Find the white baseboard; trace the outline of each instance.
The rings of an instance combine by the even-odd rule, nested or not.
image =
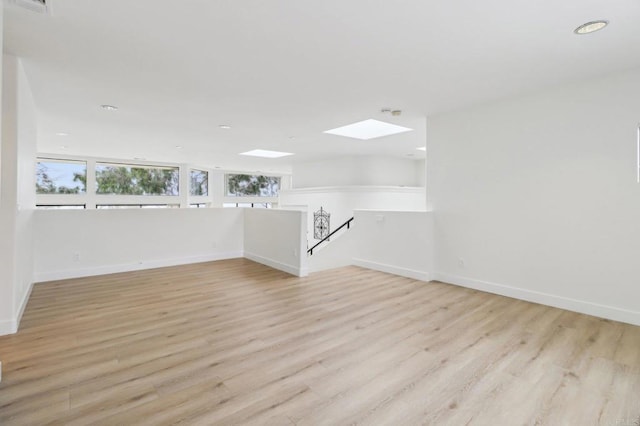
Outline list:
[[[316,273],[321,272],[327,270],[354,265],[351,259],[339,261],[323,262],[319,264],[313,261],[313,257],[309,257],[309,265],[308,269],[310,273]]]
[[[32,291],[34,282],[31,282],[20,304],[16,318],[8,320],[0,320],[0,336],[12,334],[17,333],[19,326],[21,320],[25,309]]]
[[[366,268],[397,275],[422,281],[431,281],[431,274],[425,271],[421,271],[375,262],[369,261],[362,259],[354,258],[353,263],[354,265]]]
[[[34,283],[32,282],[31,282],[28,287],[18,309],[18,311],[16,321],[16,333],[19,328],[20,323],[25,310],[32,292]]]
[[[308,268],[302,267],[298,267],[293,265],[289,265],[275,260],[261,256],[251,253],[245,252],[244,257],[248,259],[275,269],[280,270],[299,277],[304,277],[308,275]]]
[[[432,278],[439,281],[522,300],[554,307],[589,315],[635,325],[640,325],[640,311],[633,311],[615,307],[565,297],[556,295],[528,290],[500,284],[473,279],[450,274],[440,273],[434,273]]]
[[[16,333],[17,331],[17,324],[15,320],[0,320],[0,336],[2,336]]]
[[[35,279],[36,282],[42,282],[84,277],[149,269],[198,263],[244,257],[241,250],[236,252],[228,252],[182,258],[145,261],[134,263],[99,266],[95,267],[37,273]]]

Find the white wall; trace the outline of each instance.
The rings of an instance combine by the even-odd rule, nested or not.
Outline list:
[[[353,264],[353,259],[356,253],[356,248],[357,242],[352,228],[345,228],[333,235],[329,241],[326,241],[313,250],[313,254],[308,257],[308,262],[309,272],[313,273],[325,270],[351,265]]]
[[[12,212],[13,208],[9,194],[11,184],[15,179],[16,173],[11,169],[12,159],[15,155],[13,151],[13,144],[7,144],[3,135],[0,141],[0,235],[4,236],[0,240],[0,335],[15,332],[12,322],[14,317],[13,312],[14,289],[13,280],[13,265],[14,251],[11,240],[6,236],[13,235],[15,227],[15,219]],[[3,7],[0,7],[0,45],[2,45],[3,33]],[[0,81],[4,81],[4,55],[0,55]],[[3,95],[0,104],[0,116],[4,117],[5,111]],[[4,131],[3,118],[0,122],[0,136]],[[2,88],[4,84],[0,84],[0,95],[2,95]]]
[[[215,172],[210,172],[209,179],[210,186],[209,191],[213,198],[212,205],[214,207],[223,207],[225,194],[225,176],[224,172],[220,171],[213,171]]]
[[[35,212],[35,276],[37,281],[42,281],[125,271],[238,257],[242,257],[244,234],[243,209],[133,209],[111,210],[44,210]]]
[[[244,241],[244,256],[249,259],[298,276],[306,276],[308,272],[305,238],[307,218],[305,212],[291,210],[257,209],[246,208],[244,212],[244,224],[245,228]]]
[[[0,160],[1,164],[0,225],[0,258],[2,262],[0,270],[0,334],[16,332],[23,311],[26,305],[33,280],[33,238],[32,219],[35,206],[34,177],[37,134],[36,114],[32,94],[20,60],[10,55],[4,55],[2,62],[2,139]]]
[[[356,210],[349,230],[339,232],[336,238],[318,247],[309,259],[309,270],[315,272],[353,264],[367,268],[425,281],[430,281],[434,271],[434,245],[433,212],[410,212],[375,210]]]
[[[435,211],[438,278],[445,281],[632,323],[640,324],[640,259],[640,185],[636,180],[636,134],[640,116],[640,69],[584,83],[555,89],[518,99],[503,101],[428,118],[428,193]]]
[[[17,126],[18,132],[17,136],[18,146],[17,174],[18,192],[17,196],[16,245],[16,292],[14,299],[14,308],[19,320],[26,305],[33,281],[33,271],[34,259],[33,250],[34,246],[33,223],[33,216],[35,208],[35,159],[37,143],[37,131],[36,110],[31,89],[21,63],[16,59],[18,74],[18,107]]]
[[[353,227],[353,237],[356,241],[353,262],[356,265],[425,281],[431,280],[434,269],[434,245],[433,212],[366,211],[359,210],[355,212]]]
[[[296,189],[281,191],[279,204],[283,208],[294,208],[300,210],[302,206],[306,206],[307,216],[307,237],[310,246],[319,240],[314,238],[313,227],[313,213],[322,208],[331,214],[330,221],[331,232],[353,216],[355,209],[389,210],[424,211],[426,203],[425,189],[417,187],[343,186],[341,187],[331,187]]]
[[[391,157],[363,156],[344,156],[321,161],[294,163],[292,170],[292,188],[305,188],[339,186],[407,186],[411,187],[424,186],[424,174],[425,164],[424,160],[414,160]]]

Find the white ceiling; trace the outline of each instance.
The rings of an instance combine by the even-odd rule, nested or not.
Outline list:
[[[123,158],[143,157],[149,160],[183,162],[234,169],[288,171],[293,162],[343,155],[384,155],[425,157],[416,147],[426,145],[425,116],[432,114],[616,71],[640,66],[640,0],[394,0],[325,0],[314,2],[302,0],[47,0],[54,12],[49,17],[13,7],[5,7],[5,51],[23,58],[39,114],[39,151],[44,152]],[[321,132],[370,117],[416,129],[416,131],[362,142]],[[572,29],[585,22],[600,18],[612,21],[603,31],[584,36],[575,36]],[[261,160],[236,155],[255,148],[297,153],[281,159]],[[381,108],[402,109],[400,118],[381,113]],[[120,106],[115,113],[98,108],[102,103]],[[232,125],[230,130],[219,129],[220,124]],[[70,136],[56,136],[56,132],[68,132]]]

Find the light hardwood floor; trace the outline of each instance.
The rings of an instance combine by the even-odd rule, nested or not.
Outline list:
[[[378,424],[383,425],[637,425],[640,420],[640,328],[440,283],[426,283],[351,266],[299,279],[243,259],[224,261],[40,284],[35,286],[18,334],[0,338],[0,357],[4,368],[0,391],[0,425],[89,424],[310,425]]]

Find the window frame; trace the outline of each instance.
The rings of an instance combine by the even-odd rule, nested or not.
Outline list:
[[[279,179],[279,191],[288,189],[292,183],[289,175],[285,173],[254,173],[243,171],[206,167],[196,164],[172,163],[157,161],[119,159],[104,157],[93,157],[46,153],[38,152],[35,157],[35,161],[51,161],[84,163],[86,167],[86,184],[84,193],[74,194],[35,194],[36,201],[33,207],[45,210],[49,207],[59,207],[68,206],[72,210],[84,205],[86,210],[95,210],[97,205],[170,205],[179,204],[180,208],[189,208],[193,204],[197,204],[199,208],[222,208],[225,203],[271,203],[271,208],[277,208],[279,196],[270,197],[254,196],[226,196],[228,184],[227,175],[239,174],[275,177]],[[97,164],[132,166],[155,168],[177,168],[179,174],[179,196],[161,195],[129,195],[97,194],[96,169]],[[190,191],[190,174],[192,170],[206,172],[208,176],[208,196],[191,196]]]
[[[188,195],[188,191],[183,189],[183,181],[186,182],[185,171],[189,169],[190,165],[173,163],[142,161],[130,161],[126,160],[100,157],[101,158],[43,153],[37,153],[35,157],[35,164],[40,161],[75,162],[86,164],[86,185],[84,193],[76,194],[35,194],[35,208],[42,210],[51,210],[50,206],[61,208],[68,205],[71,210],[79,205],[84,205],[86,210],[95,210],[97,205],[178,205],[182,208],[187,208],[191,200]],[[96,164],[118,165],[138,167],[176,169],[178,173],[178,195],[135,195],[97,194],[96,169]],[[200,203],[211,203],[212,197],[198,197]],[[210,169],[204,168],[204,171],[211,173]],[[37,172],[34,168],[34,177]]]

